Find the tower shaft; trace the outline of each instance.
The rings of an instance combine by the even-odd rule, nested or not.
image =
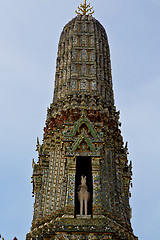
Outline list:
[[[128,162],[127,155],[127,148],[124,144],[120,128],[119,115],[114,104],[114,100],[112,84],[111,66],[109,45],[106,33],[101,24],[94,17],[87,15],[78,15],[65,26],[62,32],[59,43],[55,79],[55,84],[53,101],[48,110],[42,145],[37,140],[37,150],[40,158],[36,164],[33,160],[33,191],[35,196],[34,213],[31,231],[27,235],[26,240],[37,239],[122,239],[134,240],[139,238],[134,236],[130,221],[131,215],[131,209],[129,204],[130,188],[130,183],[132,179],[132,165]],[[86,207],[85,195],[80,195],[82,189],[87,195],[87,210],[81,210]],[[82,179],[86,180],[85,184]]]

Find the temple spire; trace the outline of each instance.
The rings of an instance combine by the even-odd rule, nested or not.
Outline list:
[[[86,0],[84,0],[84,4],[81,3],[79,8],[79,5],[78,7],[78,11],[74,11],[79,15],[91,15],[95,12],[91,10],[94,8],[90,6],[90,2],[88,5],[86,2]]]

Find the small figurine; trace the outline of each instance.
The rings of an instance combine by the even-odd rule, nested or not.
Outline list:
[[[89,194],[88,189],[86,183],[86,176],[81,176],[81,183],[78,188],[78,190],[81,190],[78,193],[78,198],[80,202],[80,215],[83,215],[83,201],[84,203],[84,211],[86,216],[87,214],[87,203],[89,199],[90,195],[90,192]]]

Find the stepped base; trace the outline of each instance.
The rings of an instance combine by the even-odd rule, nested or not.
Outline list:
[[[137,240],[139,239],[135,236],[134,236],[133,232],[108,218],[101,216],[102,218],[101,219],[99,215],[97,218],[91,218],[91,216],[77,216],[77,218],[64,218],[63,214],[63,218],[59,217],[54,220],[52,220],[48,223],[45,223],[45,224],[34,229],[29,233],[27,235],[26,240],[50,240],[48,239],[55,240],[80,240],[84,239],[89,240],[98,240],[96,239],[103,240],[101,239],[108,240]]]

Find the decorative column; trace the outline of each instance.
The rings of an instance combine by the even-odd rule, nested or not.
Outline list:
[[[100,159],[102,158],[98,157],[92,157],[92,170],[93,186],[93,218],[96,217],[98,216],[96,215],[101,215],[102,210],[101,199],[101,191],[100,174]]]
[[[67,213],[67,217],[74,218],[75,202],[75,182],[76,166],[76,158],[74,157],[67,157],[67,164],[66,164],[68,172],[67,173],[67,196],[66,201],[65,212]]]

